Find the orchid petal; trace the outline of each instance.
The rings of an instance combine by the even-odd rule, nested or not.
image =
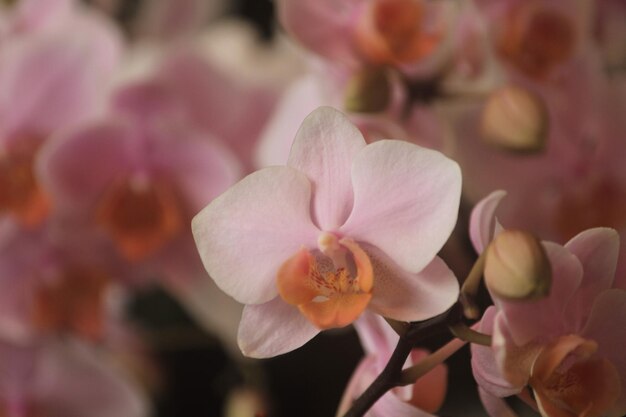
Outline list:
[[[365,147],[366,143],[360,131],[340,112],[330,107],[321,107],[313,112],[305,119],[297,133],[289,155],[287,165],[297,169],[308,177],[311,182],[313,190],[312,217],[320,229],[330,231],[334,230],[344,223],[351,211],[353,202],[352,187],[350,174],[351,164],[356,154]]]
[[[357,62],[357,58],[354,51],[352,33],[356,24],[359,10],[363,4],[363,0],[350,0],[339,2],[332,0],[279,0],[277,3],[280,22],[291,35],[306,47],[323,56],[332,60],[338,60],[345,63]]]
[[[57,204],[69,205],[89,203],[99,196],[105,191],[107,186],[119,175],[123,175],[128,166],[127,148],[134,138],[134,132],[121,124],[110,122],[106,122],[76,131],[56,141],[48,142],[42,150],[38,168],[43,185]]]
[[[383,251],[402,268],[412,272],[419,272],[433,259],[446,241],[453,229],[457,219],[461,186],[461,175],[457,164],[440,153],[401,141],[383,140],[369,145],[359,152],[353,161],[352,172],[354,195],[354,208],[347,221],[341,228],[341,232],[357,241],[370,243]]]
[[[621,289],[610,289],[599,294],[596,298],[587,323],[580,336],[596,341],[599,347],[598,353],[610,361],[617,371],[621,379],[622,392],[612,411],[609,416],[621,416],[626,414],[626,371],[626,355],[624,355],[624,347],[626,343],[626,329],[624,325],[626,318],[626,291]]]
[[[453,273],[441,259],[436,257],[419,273],[415,274],[404,271],[381,251],[372,247],[365,247],[371,259],[374,270],[374,284],[373,295],[370,306],[373,311],[386,317],[404,321],[418,321],[427,319],[444,312],[457,300],[459,291],[459,284]]]
[[[619,235],[615,230],[606,228],[596,228],[584,231],[569,241],[565,246],[568,250],[578,257],[583,267],[583,279],[580,286],[569,303],[566,316],[568,320],[574,322],[577,331],[582,328],[589,314],[595,298],[603,291],[611,288],[614,278],[619,252]]]
[[[161,165],[169,174],[168,176],[178,183],[186,201],[192,210],[198,211],[239,179],[242,171],[240,164],[231,151],[224,147],[217,141],[195,132],[181,132],[177,135],[178,144],[166,143],[157,150]]]
[[[251,174],[232,187],[202,210],[192,221],[192,227],[197,246],[205,267],[220,288],[240,302],[247,304],[260,304],[271,300],[278,294],[276,286],[276,275],[281,265],[303,246],[311,248],[316,247],[317,230],[311,221],[309,213],[311,190],[310,183],[303,174],[290,167],[270,167]]]
[[[238,344],[243,354],[249,357],[258,358],[272,357],[289,352],[303,345],[319,333],[319,329],[315,328],[300,312],[297,308],[286,303],[279,296],[268,302],[260,305],[247,305],[244,309],[238,331]]]
[[[479,386],[487,392],[498,397],[504,397],[516,394],[520,391],[520,387],[516,387],[504,378],[496,361],[495,354],[492,347],[472,344],[471,349],[472,354],[471,363],[473,374]],[[496,308],[492,306],[486,310],[480,322],[478,329],[481,333],[493,334],[495,318],[497,313]]]
[[[38,401],[46,406],[50,415],[108,417],[117,416],[139,417],[146,416],[148,412],[146,402],[137,389],[110,366],[106,366],[105,358],[91,347],[70,341],[70,343],[49,345],[43,351],[37,377],[37,383]]]
[[[469,231],[471,240],[475,250],[481,254],[494,237],[495,229],[495,212],[500,202],[506,195],[505,191],[499,190],[491,193],[477,204],[472,211],[470,218],[470,227]]]
[[[494,417],[517,417],[517,415],[507,404],[502,398],[495,396],[488,392],[486,390],[479,386],[478,390],[480,399],[487,412],[489,416]]]
[[[393,348],[397,343],[399,336],[382,317],[369,311],[365,311],[361,316],[354,324],[355,328],[363,346],[364,350],[367,354],[374,354],[378,356],[388,357],[391,355]]]
[[[99,101],[102,87],[118,55],[118,43],[117,34],[93,22],[89,23],[74,19],[84,27],[70,33],[59,33],[49,37],[38,37],[21,39],[3,48],[0,54],[0,61],[4,63],[0,71],[0,116],[3,132],[8,135],[20,133],[43,135],[47,135],[55,130],[81,121],[94,116],[99,109]]]
[[[317,108],[326,103],[320,91],[321,83],[313,75],[307,75],[293,82],[280,100],[266,126],[260,135],[258,148],[255,157],[256,164],[261,167],[286,164],[292,144],[303,119]]]

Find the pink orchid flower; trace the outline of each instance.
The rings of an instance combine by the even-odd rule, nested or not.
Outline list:
[[[45,187],[60,219],[70,219],[108,240],[123,259],[137,267],[134,279],[140,279],[148,274],[160,274],[167,279],[189,281],[202,269],[188,227],[193,214],[239,178],[240,167],[236,159],[220,142],[188,122],[185,107],[159,82],[151,80],[127,86],[116,93],[109,116],[105,119],[82,126],[69,132],[42,150],[39,168]]]
[[[444,311],[457,299],[458,285],[453,274],[436,254],[447,239],[456,220],[459,200],[460,173],[455,163],[438,153],[408,143],[388,140],[367,145],[359,131],[337,110],[321,107],[306,118],[296,137],[286,166],[264,168],[248,176],[215,200],[194,218],[192,227],[200,255],[208,272],[222,290],[246,305],[239,328],[239,345],[245,355],[257,357],[269,357],[293,350],[307,342],[322,329],[347,326],[368,307],[374,312],[400,320],[412,321],[426,319]]]
[[[626,314],[626,291],[612,288],[619,249],[619,237],[613,229],[595,228],[580,233],[563,246],[550,242],[542,242],[552,266],[552,284],[549,296],[540,300],[524,302],[505,300],[492,293],[495,305],[486,311],[481,321],[480,331],[493,335],[492,348],[472,345],[472,367],[476,378],[483,391],[482,396],[489,410],[503,410],[500,397],[521,393],[527,385],[531,387],[539,410],[544,417],[604,416],[615,417],[622,416],[626,411],[626,364],[622,350],[626,343],[626,334],[622,322]],[[494,211],[505,193],[494,192],[478,204],[472,213],[470,233],[475,247],[480,252],[489,244],[495,227]]]
[[[349,382],[336,415],[341,416],[349,409],[351,402],[359,396],[374,380],[383,370],[392,354],[399,337],[381,317],[367,311],[354,323],[367,356],[361,361]],[[395,389],[382,396],[364,416],[370,417],[431,417],[441,406],[445,398],[447,387],[447,367],[441,363],[418,380],[415,384]],[[407,360],[407,366],[417,363],[428,355],[428,351],[421,349],[414,349]]]
[[[46,340],[36,343],[21,345],[0,340],[0,415],[8,417],[78,417],[82,416],[107,417],[140,417],[148,415],[148,408],[145,399],[138,389],[120,372],[112,366],[108,357],[103,352],[69,339],[63,343],[53,340]]]
[[[48,225],[33,231],[15,230],[0,243],[0,335],[3,339],[23,342],[45,335],[70,334],[89,341],[100,342],[106,339],[121,306],[115,304],[113,295],[117,293],[115,283],[123,271],[122,265],[116,265],[114,257],[104,255],[103,246],[81,237],[70,243],[66,231],[59,235]]]
[[[483,13],[488,24],[494,50],[507,68],[518,75],[542,82],[555,77],[557,73],[579,58],[588,46],[586,41],[589,37],[589,20],[592,13],[586,2],[573,3],[561,0],[548,2],[539,0],[478,0],[477,4]]]
[[[120,50],[120,38],[115,29],[99,17],[76,13],[63,19],[67,26],[48,30],[43,33],[26,33],[13,36],[10,43],[0,45],[0,222],[11,221],[30,227],[40,224],[48,213],[49,200],[42,189],[33,167],[41,145],[46,142],[57,132],[93,117],[100,111],[104,88],[111,71],[118,61]]]
[[[306,47],[325,58],[350,67],[385,65],[394,66],[413,73],[416,67],[425,66],[423,61],[439,58],[438,53],[445,43],[447,30],[452,14],[447,5],[436,4],[418,0],[366,0],[316,1],[280,0],[278,4],[279,19],[289,33]]]

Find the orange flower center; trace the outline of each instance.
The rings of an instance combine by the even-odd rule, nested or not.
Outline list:
[[[35,154],[37,146],[30,144],[24,147],[5,152],[0,151],[0,214],[7,214],[13,216],[25,227],[34,227],[41,223],[49,211],[49,204],[48,200],[42,191],[36,179],[33,167]]]
[[[621,394],[620,377],[612,363],[605,359],[594,356],[597,350],[597,344],[593,341],[584,339],[575,335],[570,335],[562,337],[544,349],[539,355],[533,366],[530,384],[534,389],[539,407],[544,410],[545,415],[557,417],[600,417],[607,414]]]
[[[105,314],[104,309],[106,291],[109,281],[108,276],[99,270],[74,266],[66,269],[52,282],[43,284],[36,293],[32,312],[32,316],[35,327],[42,331],[58,333],[63,332],[72,332],[90,340],[101,340],[104,335]]]
[[[499,49],[503,56],[508,59],[511,63],[528,76],[537,79],[542,79],[548,76],[554,68],[563,63],[573,55],[576,35],[573,23],[569,18],[554,10],[544,9],[530,6],[522,9],[516,9],[513,13],[500,40]]]
[[[121,254],[131,261],[139,261],[154,253],[179,234],[183,224],[183,217],[178,198],[173,189],[164,183],[151,183],[143,180],[131,179],[114,185],[101,201],[96,215],[97,221],[110,235],[117,245]]]
[[[423,23],[425,11],[421,0],[377,0],[372,2],[363,15],[357,27],[356,37],[357,45],[364,56],[374,64],[396,65],[413,62],[429,54],[434,48],[441,38],[441,32],[431,33],[426,31]]]
[[[316,256],[304,248],[289,259],[282,265],[277,275],[277,285],[280,296],[288,303],[297,307],[316,327],[323,329],[343,327],[355,321],[368,305],[372,295],[373,273],[369,257],[354,241],[346,238],[339,240],[333,235],[324,232],[319,238],[320,253]]]

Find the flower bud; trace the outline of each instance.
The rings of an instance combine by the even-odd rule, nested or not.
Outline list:
[[[384,110],[388,107],[391,96],[391,84],[386,71],[382,68],[366,68],[355,74],[350,80],[346,88],[345,99],[345,109],[351,112],[363,112],[367,113],[380,112]]]
[[[483,139],[486,143],[514,152],[539,152],[545,148],[548,130],[548,117],[547,110],[543,101],[539,96],[523,88],[509,85],[499,89],[491,94],[486,103],[482,113],[481,128]]]
[[[514,230],[506,230],[497,235],[487,249],[484,274],[487,288],[495,295],[501,298],[512,300],[532,300],[547,296],[550,290],[551,282],[551,266],[545,250],[537,238],[526,232]]]

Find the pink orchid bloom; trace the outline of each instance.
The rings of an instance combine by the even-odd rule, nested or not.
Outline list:
[[[336,415],[341,416],[348,410],[353,400],[357,398],[374,380],[381,373],[388,362],[397,343],[399,337],[381,317],[367,311],[354,323],[367,356],[361,361],[349,382]],[[398,388],[388,392],[379,399],[364,416],[370,417],[431,417],[441,406],[445,398],[447,387],[447,367],[441,363],[422,377],[414,385]],[[417,363],[428,355],[428,351],[421,349],[414,349],[407,361],[407,366]]]
[[[33,231],[16,230],[0,242],[0,337],[6,340],[25,341],[44,335],[71,334],[87,340],[101,342],[106,338],[120,306],[112,303],[116,279],[124,270],[119,266],[115,266],[114,258],[103,254],[102,245],[81,238],[74,242],[69,242],[66,231],[59,236],[50,226]]]
[[[447,37],[446,33],[452,14],[448,6],[419,0],[344,0],[340,1],[282,0],[278,2],[279,19],[288,32],[310,50],[329,60],[351,67],[386,65],[398,67],[410,73],[426,61],[437,60]]]
[[[148,414],[146,400],[136,387],[121,373],[113,367],[103,352],[69,339],[63,342],[48,340],[37,343],[23,345],[9,343],[0,339],[0,415],[8,417],[81,417],[87,415],[97,417],[142,417]]]
[[[256,34],[248,24],[236,21],[227,21],[214,25],[209,29],[186,41],[160,50],[148,76],[161,86],[171,98],[176,100],[189,124],[221,140],[241,161],[246,172],[251,172],[255,167],[254,154],[260,134],[275,106],[279,96],[300,66],[293,50],[283,42],[276,41],[267,45],[261,44],[256,38]]]
[[[586,40],[591,34],[588,20],[591,14],[586,2],[573,2],[560,0],[548,2],[539,0],[478,0],[477,3],[489,25],[493,47],[499,57],[508,69],[519,75],[542,82],[554,77],[561,70],[581,56],[587,46]]]
[[[408,143],[388,140],[367,145],[359,131],[337,110],[323,106],[307,117],[294,140],[287,166],[265,168],[248,176],[212,202],[193,219],[192,226],[197,246],[206,269],[222,290],[246,305],[239,328],[239,346],[246,356],[269,357],[290,351],[304,344],[321,330],[351,324],[367,307],[379,314],[405,321],[422,320],[443,312],[457,299],[458,285],[453,274],[436,254],[448,238],[456,220],[461,178],[456,164],[438,153]]]
[[[148,275],[161,274],[167,279],[186,281],[192,279],[201,268],[188,228],[192,215],[223,191],[239,177],[239,164],[229,151],[215,139],[188,122],[184,106],[159,82],[148,81],[128,86],[117,92],[109,117],[74,129],[42,150],[39,168],[44,185],[60,218],[70,219],[83,225],[109,241],[123,259],[138,267],[135,279]]]
[[[563,246],[550,242],[542,242],[552,266],[552,284],[550,294],[545,298],[536,301],[518,302],[503,299],[492,293],[495,305],[486,311],[481,321],[480,331],[493,335],[492,348],[472,345],[472,367],[476,378],[483,391],[482,396],[489,410],[503,409],[502,401],[497,398],[520,393],[528,385],[532,388],[539,410],[544,417],[604,416],[615,417],[622,416],[626,411],[626,364],[622,350],[626,343],[626,334],[622,322],[626,314],[626,291],[612,288],[619,249],[619,237],[613,229],[595,228],[580,233]],[[483,250],[496,232],[494,212],[504,193],[494,192],[478,204],[472,213],[470,232],[474,245],[479,252]]]
[[[0,222],[13,221],[30,228],[41,223],[48,213],[49,201],[41,187],[33,168],[40,146],[47,141],[57,132],[93,117],[100,111],[104,87],[111,71],[118,61],[120,50],[119,34],[106,22],[95,16],[82,14],[65,18],[68,27],[47,31],[43,33],[26,33],[22,36],[13,36],[10,43],[0,45]]]

